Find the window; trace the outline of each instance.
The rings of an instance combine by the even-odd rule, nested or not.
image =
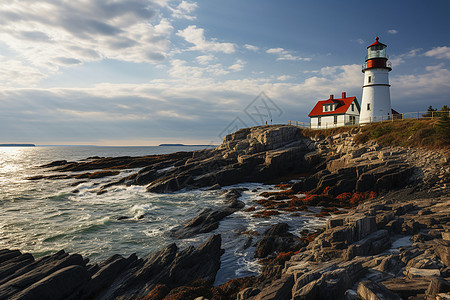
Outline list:
[[[356,121],[356,117],[354,116],[350,116],[350,123],[351,125],[355,125]]]
[[[351,106],[351,110],[354,111],[354,104],[352,102]]]
[[[318,127],[321,127],[321,117],[318,117]]]
[[[329,105],[325,105],[325,111],[327,112],[329,107],[327,106]]]
[[[370,111],[371,110],[370,105],[370,103],[368,103],[367,106],[367,110]]]
[[[370,76],[368,76],[368,83],[371,83],[372,81],[372,77]]]
[[[336,126],[338,118],[337,116],[334,116],[334,123]]]

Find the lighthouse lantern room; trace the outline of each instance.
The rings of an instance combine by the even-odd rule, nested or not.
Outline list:
[[[388,73],[392,70],[386,51],[386,45],[380,42],[378,37],[376,37],[376,41],[367,47],[368,53],[362,68],[362,72],[364,73],[364,81],[361,105],[360,124],[380,121],[390,119],[392,118],[392,111],[390,97],[390,87]]]

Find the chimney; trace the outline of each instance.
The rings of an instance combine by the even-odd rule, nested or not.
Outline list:
[[[342,92],[342,99],[346,98],[346,92]]]
[[[334,99],[334,95],[331,94],[330,97],[331,100]]]

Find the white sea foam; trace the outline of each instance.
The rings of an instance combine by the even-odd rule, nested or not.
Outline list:
[[[20,157],[1,157],[14,172],[5,172],[5,162],[0,167],[0,210],[2,214],[0,221],[0,248],[16,248],[39,255],[43,255],[62,249],[72,253],[80,253],[89,258],[94,262],[103,260],[117,252],[125,256],[135,252],[141,257],[158,250],[173,242],[181,249],[189,245],[202,243],[213,234],[222,234],[222,247],[225,251],[217,278],[222,283],[230,279],[255,274],[259,271],[260,266],[253,258],[254,247],[243,250],[243,245],[250,235],[242,234],[248,230],[255,230],[261,233],[271,225],[280,222],[286,222],[293,228],[300,226],[312,228],[323,224],[323,220],[302,215],[293,218],[291,213],[283,213],[270,219],[258,219],[250,217],[253,213],[241,211],[234,213],[221,221],[218,229],[212,232],[195,236],[188,239],[176,240],[170,237],[170,229],[193,218],[204,208],[222,206],[224,202],[223,191],[186,191],[161,195],[147,192],[144,186],[115,186],[108,188],[108,192],[100,195],[96,193],[103,184],[130,174],[137,170],[125,170],[115,177],[102,178],[74,186],[70,185],[80,181],[75,179],[34,181],[22,180],[28,177],[45,173],[43,169],[34,167],[56,160],[74,161],[91,156],[100,156],[125,155],[136,156],[156,153],[153,148],[125,149],[96,147],[88,148],[37,148],[23,150]],[[270,190],[273,186],[254,183],[245,183],[222,188],[248,188],[239,199],[248,206],[260,206],[252,201],[262,198],[258,194]],[[253,237],[254,244],[260,237]],[[71,192],[78,189],[78,193]]]

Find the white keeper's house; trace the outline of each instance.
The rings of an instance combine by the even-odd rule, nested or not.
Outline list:
[[[328,100],[318,101],[309,115],[311,119],[310,127],[314,129],[323,129],[342,126],[360,124],[390,120],[397,118],[400,114],[391,108],[389,76],[388,73],[392,70],[389,58],[386,52],[387,45],[380,42],[377,36],[375,42],[367,47],[368,54],[365,58],[365,62],[362,67],[362,71],[364,74],[364,83],[363,87],[361,107],[355,97],[347,97],[344,91],[341,99],[334,99],[332,94]]]
[[[309,115],[311,119],[311,129],[322,129],[350,125],[354,125],[359,123],[360,107],[356,97],[347,97],[345,92],[342,93],[342,98],[336,100],[332,94],[329,99],[317,102],[317,103],[312,110]]]

